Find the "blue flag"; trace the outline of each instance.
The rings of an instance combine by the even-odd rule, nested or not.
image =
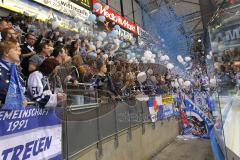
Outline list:
[[[209,108],[211,112],[213,112],[215,108],[214,105],[214,100],[212,101],[209,94],[207,94],[207,103]]]
[[[14,64],[12,64],[10,70],[10,81],[8,90],[7,95],[5,100],[5,104],[4,104],[2,109],[13,110],[22,109],[23,106],[22,105],[23,101],[26,99],[24,95],[24,88],[20,82],[19,80],[19,76],[17,72],[16,65]]]

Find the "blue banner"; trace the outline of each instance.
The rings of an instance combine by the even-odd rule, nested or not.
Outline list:
[[[183,129],[183,133],[187,134],[191,134],[202,138],[209,138],[210,131],[212,130],[213,124],[212,120],[209,118],[207,114],[203,111],[190,99],[186,96],[185,96],[183,101],[185,106],[186,107],[182,107],[183,112],[184,110],[183,114],[185,114],[184,117],[186,117],[186,123]]]
[[[21,110],[0,110],[0,128],[1,126],[0,135],[0,160],[6,160],[10,159],[17,160],[30,159],[28,160],[45,159],[50,159],[57,160],[62,159],[61,149],[62,150],[61,138],[62,131],[61,120],[57,116],[54,108],[50,109],[44,109],[28,107],[27,109]]]

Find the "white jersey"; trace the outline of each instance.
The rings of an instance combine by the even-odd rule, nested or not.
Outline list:
[[[28,91],[30,94],[32,99],[38,103],[40,107],[56,107],[57,105],[57,94],[53,94],[51,90],[50,89],[48,79],[46,76],[42,76],[44,75],[40,72],[38,71],[34,71],[36,72],[31,73],[28,79]]]

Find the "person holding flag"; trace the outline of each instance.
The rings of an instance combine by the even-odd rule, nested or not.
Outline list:
[[[21,109],[22,107],[27,105],[27,101],[25,95],[24,96],[25,90],[25,83],[23,79],[22,79],[20,75],[21,75],[20,71],[18,70],[18,66],[20,63],[20,53],[21,55],[20,47],[19,43],[12,41],[3,41],[5,42],[0,42],[0,107],[1,105],[3,109],[11,109],[9,110],[16,109]]]

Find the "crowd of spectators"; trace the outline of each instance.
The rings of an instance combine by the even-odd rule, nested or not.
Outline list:
[[[41,107],[53,107],[66,100],[66,86],[69,82],[74,86],[84,83],[90,83],[98,90],[102,92],[106,96],[117,99],[122,99],[122,97],[137,94],[140,92],[147,94],[161,94],[169,92],[171,88],[171,80],[167,71],[159,73],[158,65],[151,64],[147,65],[142,63],[129,63],[124,56],[114,56],[114,52],[125,49],[127,46],[120,47],[116,44],[112,43],[110,47],[106,47],[102,42],[97,42],[96,47],[91,47],[95,40],[90,36],[75,36],[79,34],[70,31],[66,32],[58,28],[52,29],[50,24],[45,23],[23,15],[12,13],[7,17],[2,17],[0,21],[1,42],[0,43],[0,104],[4,104],[6,99],[11,81],[10,79],[12,75],[11,70],[11,66],[16,66],[17,76],[21,83],[15,83],[24,89],[24,97],[21,104],[26,105],[30,102],[35,102]],[[137,79],[137,74],[145,70],[147,74],[147,80],[141,84]]]

